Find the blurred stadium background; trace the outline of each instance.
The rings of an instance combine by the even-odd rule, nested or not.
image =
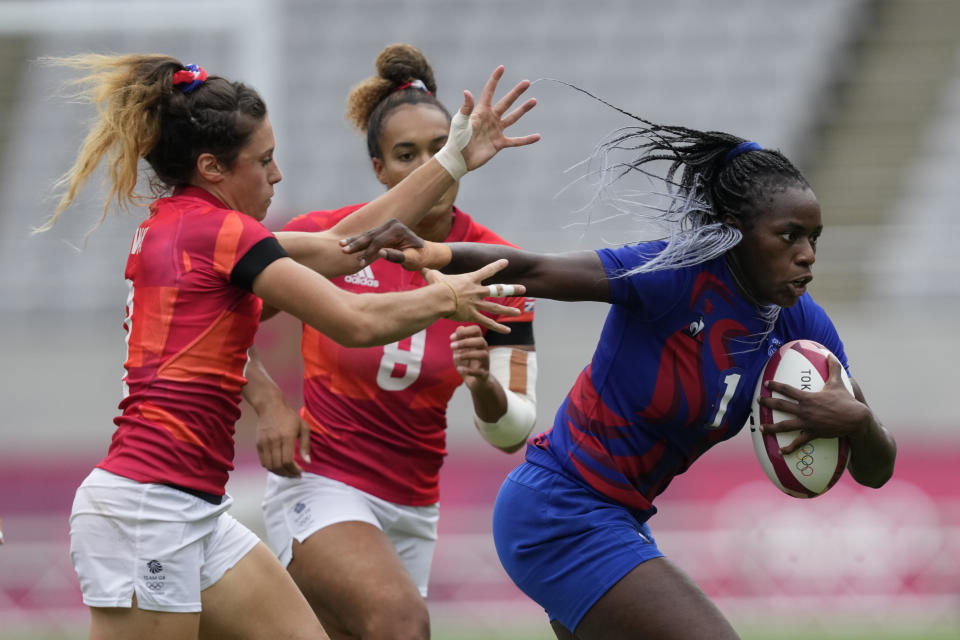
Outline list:
[[[0,1],[0,500],[5,545],[0,548],[0,638],[76,638],[84,635],[87,618],[67,553],[67,518],[74,488],[106,449],[120,392],[125,256],[138,216],[112,216],[89,238],[84,234],[100,215],[100,193],[94,185],[53,233],[31,237],[28,231],[52,212],[51,182],[70,165],[91,111],[57,97],[64,75],[34,63],[41,56],[87,52],[162,52],[256,86],[266,98],[278,139],[278,160],[285,174],[267,223],[275,228],[297,213],[366,200],[380,193],[360,139],[342,117],[349,87],[373,72],[374,57],[385,44],[402,41],[421,47],[435,67],[441,100],[456,109],[462,88],[478,89],[496,63],[507,65],[504,87],[522,78],[561,78],[654,121],[730,131],[780,149],[802,166],[822,202],[826,226],[811,292],[828,308],[844,339],[853,370],[877,413],[899,438],[900,454],[895,478],[879,492],[864,490],[847,479],[815,502],[798,501],[779,494],[759,471],[746,433],[716,448],[671,487],[651,525],[663,549],[704,587],[748,638],[960,638],[960,442],[954,366],[960,358],[960,253],[957,249],[960,177],[960,3],[953,0],[484,0]],[[540,104],[516,129],[544,134],[535,147],[506,153],[463,182],[459,205],[520,246],[545,251],[595,247],[643,235],[643,229],[623,218],[603,221],[609,211],[586,209],[566,170],[587,156],[600,137],[631,120],[559,84],[543,81],[530,90]],[[489,533],[489,512],[500,480],[519,459],[490,450],[473,432],[467,403],[458,395],[450,415],[449,456],[442,478],[442,518],[429,600],[437,638],[552,638],[541,611],[512,586],[498,564]],[[549,426],[553,411],[590,355],[605,311],[601,305],[540,302],[536,325],[540,366],[540,427]],[[231,481],[237,516],[259,532],[259,496],[263,479],[252,444],[253,421],[246,414],[238,433],[238,468]],[[299,394],[296,324],[278,318],[264,327],[258,341],[275,376],[294,398]]]

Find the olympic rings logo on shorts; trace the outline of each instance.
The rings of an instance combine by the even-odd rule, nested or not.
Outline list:
[[[813,475],[814,471],[814,464],[815,460],[813,456],[815,449],[813,443],[808,443],[793,453],[795,458],[797,458],[796,467],[800,474],[806,477]]]
[[[147,582],[146,585],[147,589],[153,591],[157,592],[163,590],[164,583],[160,581],[154,582]]]

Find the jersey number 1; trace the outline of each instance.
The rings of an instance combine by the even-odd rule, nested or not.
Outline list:
[[[722,426],[729,403],[732,398],[735,394],[741,378],[741,373],[729,373],[724,378],[724,392],[721,398],[714,418],[708,426],[708,429],[716,429]]]

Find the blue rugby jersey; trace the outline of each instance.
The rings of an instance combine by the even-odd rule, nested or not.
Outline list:
[[[525,460],[566,474],[612,500],[630,508],[641,521],[655,514],[654,498],[710,447],[737,434],[748,419],[753,392],[761,371],[769,356],[783,343],[802,338],[822,343],[847,366],[842,343],[828,315],[805,293],[793,307],[783,309],[772,331],[763,337],[766,324],[756,308],[739,294],[724,257],[691,267],[627,276],[623,273],[646,262],[664,248],[662,241],[598,250],[610,282],[612,303],[591,363],[583,370],[557,413],[552,429],[529,439]]]

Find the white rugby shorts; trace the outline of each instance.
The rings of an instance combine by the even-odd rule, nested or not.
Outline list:
[[[221,504],[214,505],[181,490],[160,484],[140,483],[98,468],[90,473],[77,490],[70,519],[70,556],[80,581],[84,604],[93,607],[130,607],[135,592],[139,609],[170,612],[199,612],[201,608],[201,591],[213,585],[260,541],[257,536],[226,513],[233,500],[227,495]]]
[[[438,505],[418,506],[401,505],[384,500],[339,481],[315,474],[304,472],[300,478],[285,478],[269,472],[262,506],[268,544],[285,568],[292,559],[292,543],[294,539],[301,543],[318,530],[333,524],[350,521],[362,521],[377,527],[388,537],[422,595],[426,598],[430,569],[437,537]]]

